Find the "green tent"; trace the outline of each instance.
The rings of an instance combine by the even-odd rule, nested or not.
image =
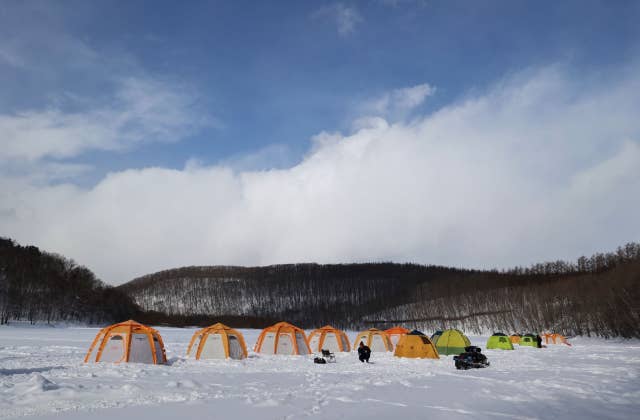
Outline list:
[[[449,329],[442,332],[434,343],[435,344],[440,355],[458,355],[464,352],[465,347],[470,346],[470,340],[460,331],[456,329]]]
[[[487,342],[486,349],[493,349],[512,350],[514,349],[509,337],[502,333],[496,333],[490,337]]]
[[[537,339],[535,335],[531,334],[526,334],[521,337],[519,344],[521,346],[528,346],[537,348]]]

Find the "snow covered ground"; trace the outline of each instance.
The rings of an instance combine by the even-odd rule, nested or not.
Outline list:
[[[194,329],[159,328],[164,340],[170,364],[166,366],[95,364],[81,363],[98,328],[36,328],[9,326],[0,328],[0,418],[32,416],[42,419],[85,419],[89,413],[94,420],[139,418],[144,419],[204,418],[283,419],[315,418],[322,419],[389,419],[400,415],[415,418],[475,419],[480,418],[609,418],[626,419],[637,418],[640,407],[640,341],[608,340],[579,338],[572,341],[574,347],[552,346],[546,349],[519,348],[514,351],[486,351],[492,367],[480,370],[456,371],[451,356],[435,360],[412,360],[395,358],[390,354],[373,353],[371,365],[361,364],[354,353],[338,355],[337,364],[315,365],[309,357],[264,356],[252,354],[244,361],[186,361],[184,354]],[[249,346],[254,346],[259,330],[242,330]],[[471,337],[473,343],[484,348],[486,337]]]

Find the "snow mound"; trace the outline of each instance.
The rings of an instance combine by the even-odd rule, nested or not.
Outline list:
[[[60,387],[59,385],[39,374],[33,374],[27,381],[20,383],[15,386],[15,395],[31,395],[59,389]]]

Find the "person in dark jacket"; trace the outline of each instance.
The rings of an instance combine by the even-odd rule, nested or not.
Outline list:
[[[365,362],[369,363],[369,360],[371,352],[370,348],[367,346],[361,341],[359,345],[358,352],[359,360],[364,363]]]
[[[537,348],[542,348],[542,339],[540,335],[536,335]]]

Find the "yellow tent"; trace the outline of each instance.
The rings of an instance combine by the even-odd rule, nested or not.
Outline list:
[[[450,355],[458,355],[465,352],[465,347],[471,346],[469,338],[465,336],[462,332],[456,329],[449,329],[442,332],[442,333],[434,342],[438,350],[439,354]]]
[[[223,359],[227,358],[238,359],[242,359],[247,357],[247,351],[243,335],[239,332],[221,323],[217,323],[213,325],[202,329],[195,332],[188,346],[187,355],[200,359]]]
[[[423,358],[438,359],[439,357],[438,351],[429,338],[421,332],[415,330],[402,336],[397,344],[394,356],[398,357],[415,358]]]
[[[264,329],[261,333],[255,346],[254,352],[266,354],[293,355],[303,355],[311,353],[306,336],[303,330],[291,324],[284,322],[280,322]]]
[[[360,332],[357,336],[354,342],[354,350],[357,350],[360,342],[362,342],[370,348],[372,352],[378,352],[393,351],[393,345],[388,335],[383,331],[373,328],[362,332]]]
[[[166,356],[161,336],[156,330],[132,320],[104,327],[97,335],[87,352],[84,362],[111,362],[118,363],[123,362],[157,364],[166,364]]]
[[[410,332],[411,331],[407,329],[402,327],[396,326],[385,330],[385,332],[389,337],[394,346],[396,345],[400,338],[402,336]]]
[[[331,352],[350,352],[350,344],[347,335],[342,331],[331,326],[328,325],[311,332],[309,336],[309,345],[312,351],[317,352],[321,352],[322,348]]]

